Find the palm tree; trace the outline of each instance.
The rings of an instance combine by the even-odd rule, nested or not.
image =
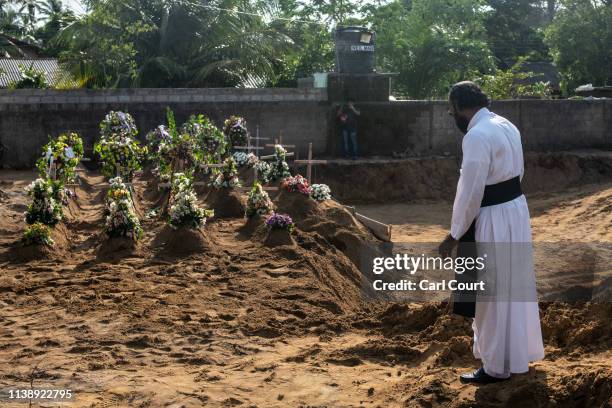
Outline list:
[[[91,8],[91,13],[75,21],[60,31],[59,40],[69,51],[63,54],[63,60],[86,86],[155,87],[237,86],[248,77],[266,78],[274,74],[273,62],[288,44],[288,38],[278,32],[257,15],[243,14],[209,8],[216,6],[227,9],[234,7],[257,14],[258,8],[245,0],[223,0],[200,3],[190,0],[91,0],[88,4]]]
[[[26,36],[26,30],[22,23],[20,15],[14,10],[7,7],[7,2],[0,3],[0,57],[17,57],[25,55],[22,49],[21,49],[18,41]]]
[[[35,36],[42,46],[46,55],[51,56],[57,56],[61,50],[58,46],[54,39],[61,30],[75,20],[75,16],[73,12],[65,7],[61,0],[47,0],[38,4],[38,9],[45,22],[43,26],[39,27],[36,31]]]

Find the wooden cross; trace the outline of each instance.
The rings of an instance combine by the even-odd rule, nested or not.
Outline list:
[[[274,139],[274,144],[267,144],[264,146],[269,147],[275,147],[276,145],[280,145],[286,148],[296,148],[296,145],[284,145],[282,142],[282,131],[279,132],[279,137]]]
[[[313,160],[312,157],[312,143],[309,143],[308,154],[308,159],[306,160],[295,160],[294,163],[295,165],[306,164],[307,166],[307,179],[309,183],[310,184],[311,184],[312,178],[312,165],[321,164],[328,164],[327,160]]]
[[[266,186],[262,186],[262,189],[265,191],[278,191],[279,189],[278,187]],[[237,188],[236,190],[243,193],[247,193],[251,191],[252,187],[239,187],[241,188]]]
[[[263,160],[267,160],[271,159],[276,158],[276,155],[275,154],[271,155],[262,156],[258,159]],[[291,152],[289,152],[284,155],[287,157],[293,157],[295,153]]]
[[[255,155],[258,156],[259,154],[259,150],[263,150],[265,148],[259,146],[259,140],[271,140],[268,138],[263,138],[259,137],[259,127],[257,126],[256,134],[256,138],[251,138],[250,134],[247,134],[247,146],[234,146],[233,149],[238,150],[247,150],[247,153],[251,153],[254,149]],[[256,143],[254,147],[251,141],[253,139],[255,139]]]

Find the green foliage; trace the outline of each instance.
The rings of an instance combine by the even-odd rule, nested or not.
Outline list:
[[[177,0],[90,0],[91,12],[61,31],[58,40],[66,50],[61,55],[62,60],[70,66],[73,73],[88,87],[190,87],[239,86],[249,75],[260,78],[273,77],[273,64],[287,46],[287,38],[276,31],[259,16],[212,10],[205,5],[256,13],[265,12],[266,3],[234,0],[214,0],[206,3]]]
[[[591,0],[567,0],[562,2],[564,7],[558,11],[552,23],[546,31],[546,42],[550,47],[554,60],[562,75],[561,85],[566,94],[572,94],[577,87],[589,83],[602,86],[612,84],[612,2],[606,2]]]
[[[526,96],[533,96],[545,99],[550,97],[550,84],[540,81],[530,85],[527,81],[533,78],[535,74],[531,72],[526,72],[521,70],[523,64],[525,60],[522,58],[508,70],[497,70],[494,74],[488,75],[484,75],[474,80],[490,98],[495,100],[508,99],[514,99]]]
[[[42,149],[44,156],[37,161],[36,166],[41,177],[46,177],[48,164],[46,156],[49,151],[53,156],[54,163],[56,167],[55,177],[63,183],[74,181],[75,177],[75,170],[79,163],[83,157],[84,152],[82,139],[75,132],[72,132],[59,135],[56,139],[50,140]],[[73,152],[73,158],[68,158],[66,149],[71,148]]]
[[[548,23],[550,17],[547,9],[543,7],[542,1],[536,0],[486,0],[490,10],[485,19],[484,23],[490,48],[497,61],[498,67],[505,68],[524,56],[528,56],[533,60],[550,60],[548,48],[544,42],[544,28]]]
[[[208,164],[219,163],[229,151],[229,147],[228,142],[225,136],[214,124],[210,119],[200,113],[199,115],[191,115],[188,121],[183,124],[181,128],[181,133],[188,135],[197,141],[203,153],[203,162]]]
[[[394,93],[401,96],[417,98],[445,97],[451,83],[473,76],[474,72],[488,72],[494,68],[494,62],[487,44],[483,23],[485,16],[483,9],[484,2],[476,0],[414,0],[408,7],[406,2],[395,0],[388,4],[380,7],[373,6],[367,9],[367,19],[372,22],[372,27],[377,33],[377,63],[381,71],[399,73],[394,80]]]
[[[50,88],[46,78],[45,72],[38,70],[34,69],[33,64],[28,68],[22,65],[19,65],[20,79],[19,79],[8,84],[8,89],[44,89]]]
[[[30,225],[26,226],[22,239],[22,243],[26,246],[37,245],[42,245],[53,246],[54,242],[51,236],[50,228],[46,225],[42,223],[37,222]]]
[[[61,181],[55,181],[48,179],[38,178],[26,188],[26,193],[32,200],[25,214],[25,220],[27,224],[41,223],[47,225],[52,226],[58,223],[63,217],[63,209],[62,205],[64,193],[63,189],[63,185]]]

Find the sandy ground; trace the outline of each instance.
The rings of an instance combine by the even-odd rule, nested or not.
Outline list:
[[[612,401],[611,303],[542,303],[541,316],[547,357],[531,366],[529,373],[514,376],[509,382],[478,387],[459,383],[457,374],[479,366],[471,355],[471,332],[468,320],[448,314],[446,305],[437,303],[415,304],[365,301],[360,293],[359,277],[339,236],[323,236],[323,224],[298,235],[296,246],[269,248],[240,234],[242,219],[216,221],[206,227],[207,238],[214,244],[208,252],[168,258],[157,241],[163,224],[155,220],[144,220],[145,238],[138,251],[100,256],[101,191],[91,188],[79,189],[77,202],[71,204],[65,230],[70,246],[45,259],[25,262],[9,258],[23,227],[22,214],[27,202],[22,190],[34,177],[33,173],[0,172],[0,306],[0,388],[71,388],[77,397],[61,406],[79,407],[358,407],[608,407]],[[612,242],[612,184],[598,184],[529,198],[535,241],[560,241],[604,244]],[[437,242],[447,234],[450,217],[450,203],[436,202],[359,206],[364,214],[392,224],[396,242]],[[139,207],[144,214],[152,204],[143,192]],[[86,177],[89,186],[103,181],[92,173]],[[33,402],[31,406],[60,406],[51,402]],[[0,406],[25,406],[0,400]],[[142,183],[136,190],[142,193],[147,187]]]

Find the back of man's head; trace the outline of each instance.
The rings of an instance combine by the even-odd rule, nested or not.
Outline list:
[[[490,102],[487,96],[474,82],[468,81],[463,81],[457,83],[451,87],[449,94],[449,102],[459,111],[467,109],[478,109],[489,106]]]

